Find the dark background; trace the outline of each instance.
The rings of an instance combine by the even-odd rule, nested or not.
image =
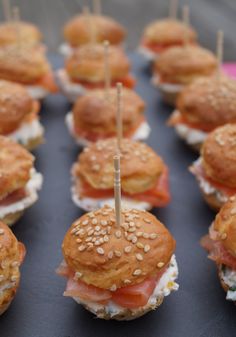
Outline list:
[[[190,18],[192,23],[199,32],[200,39],[202,44],[210,49],[215,50],[216,30],[223,29],[225,33],[225,59],[229,61],[233,59],[236,55],[235,34],[236,0],[180,0],[181,6],[187,3],[190,5]],[[83,6],[93,1],[65,0],[11,0],[12,5],[19,5],[22,18],[35,22],[41,29],[44,34],[46,43],[52,51],[56,51],[61,38],[62,25],[73,15],[80,12]],[[143,29],[147,23],[156,18],[160,18],[168,15],[168,0],[101,0],[104,14],[115,16],[114,17],[128,28],[128,47],[133,50],[137,45]],[[181,15],[181,9],[178,14]]]

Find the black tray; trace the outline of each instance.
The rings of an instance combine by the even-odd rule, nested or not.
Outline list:
[[[152,132],[148,142],[165,160],[170,167],[170,179],[172,195],[172,201],[168,208],[153,211],[170,230],[177,240],[177,257],[180,275],[178,281],[180,285],[179,291],[168,296],[160,308],[135,321],[127,322],[105,321],[97,319],[72,300],[62,296],[66,280],[57,276],[54,271],[62,258],[60,246],[66,230],[81,213],[73,204],[70,197],[70,167],[79,152],[68,134],[64,121],[65,114],[70,107],[65,99],[59,95],[49,97],[42,106],[42,121],[46,128],[46,143],[35,152],[38,170],[44,174],[45,179],[39,202],[28,211],[22,219],[13,229],[19,240],[25,243],[27,250],[26,260],[22,268],[22,279],[19,291],[9,310],[0,319],[0,337],[86,337],[95,336],[132,337],[184,337],[236,337],[235,305],[225,300],[225,294],[220,286],[214,263],[208,260],[205,252],[199,245],[199,239],[206,233],[214,215],[204,203],[195,180],[188,171],[188,167],[197,156],[193,153],[178,139],[173,130],[164,126],[171,110],[163,104],[157,91],[150,84],[148,70],[145,62],[139,55],[131,54],[134,72],[139,79],[137,90],[147,103],[147,118],[152,127]],[[60,57],[51,57],[56,68],[61,62]]]

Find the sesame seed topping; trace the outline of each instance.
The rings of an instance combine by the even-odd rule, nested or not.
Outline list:
[[[103,238],[104,242],[108,242],[109,240],[109,238],[106,234]]]
[[[157,234],[156,233],[152,233],[149,235],[150,239],[156,239],[157,238]]]
[[[11,278],[12,283],[13,282],[17,281],[18,277],[15,275],[14,274]]]
[[[236,215],[236,208],[233,208],[230,213],[232,215]]]
[[[141,242],[137,242],[136,246],[141,249],[145,248],[144,247],[144,246]]]
[[[4,229],[0,228],[0,235],[3,235],[4,233]]]
[[[146,218],[142,219],[147,223],[151,223],[152,222],[148,219]]]
[[[79,280],[77,279],[81,278],[82,274],[81,272],[76,272],[74,276],[74,280]]]
[[[95,229],[95,231],[98,231],[102,228],[100,226],[96,226]]]
[[[88,223],[89,222],[87,218],[86,221],[85,219],[82,223],[82,225],[86,226]]]
[[[136,269],[133,273],[134,276],[138,276],[141,275],[142,271],[140,269]]]
[[[95,218],[93,219],[92,220],[92,224],[95,225],[98,223],[97,219]]]
[[[108,254],[108,258],[111,259],[113,258],[113,251],[110,251]]]
[[[146,253],[150,250],[150,246],[149,245],[145,245],[144,248],[144,252]]]
[[[157,265],[158,268],[162,268],[164,266],[164,262],[158,262]]]
[[[107,226],[108,222],[105,220],[101,220],[100,223],[102,226]]]
[[[85,240],[85,242],[90,242],[92,239],[92,237],[87,237]]]
[[[77,238],[76,241],[77,243],[81,243],[83,241],[79,238]]]
[[[125,279],[124,282],[124,284],[130,284],[132,282],[128,279]]]
[[[118,229],[115,233],[116,238],[121,238],[121,231],[119,230]]]
[[[101,255],[104,255],[104,251],[103,248],[99,247],[97,249],[97,253]]]
[[[221,239],[224,240],[227,238],[227,233],[222,233],[221,235]]]
[[[88,235],[91,236],[94,232],[94,230],[92,229],[88,231]]]
[[[136,253],[136,258],[138,261],[142,261],[143,260],[143,256],[142,255],[138,253],[137,255]]]
[[[97,246],[101,245],[100,240],[96,240],[94,243],[95,246]]]
[[[114,253],[116,257],[121,257],[122,254],[121,253],[119,250],[115,250]]]
[[[110,287],[110,291],[114,291],[113,292],[117,290],[117,286],[114,284]]]
[[[126,246],[124,249],[125,254],[126,253],[130,253],[132,249],[132,246]]]
[[[143,238],[148,239],[149,238],[149,234],[145,232],[144,234],[143,232]]]
[[[11,266],[12,264],[12,267],[18,267],[19,266],[19,262],[17,261],[13,261],[15,262],[12,262]]]
[[[131,242],[135,244],[137,241],[138,240],[136,236],[133,236],[131,241],[133,241]]]
[[[137,237],[141,237],[143,234],[143,232],[137,232],[136,235]]]
[[[128,228],[127,232],[128,231],[129,232],[135,232],[136,229],[134,227]]]
[[[78,250],[81,252],[85,250],[86,248],[86,246],[82,245],[80,246],[79,246]]]

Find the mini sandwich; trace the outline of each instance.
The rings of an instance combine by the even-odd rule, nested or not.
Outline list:
[[[217,268],[220,281],[223,288],[227,294],[226,299],[232,301],[236,304],[236,197],[231,197],[227,202],[221,209],[210,228],[209,234],[202,238],[201,244],[209,253],[208,257],[216,263]]]
[[[24,245],[20,242],[18,242],[16,238],[8,226],[7,226],[2,222],[0,222],[0,315],[4,313],[7,310],[15,296],[20,282],[20,270],[19,268],[23,261],[25,256],[26,251]]]
[[[169,185],[168,168],[161,158],[146,144],[126,139],[121,140],[121,187],[123,196],[122,201],[126,207],[144,210],[148,210],[154,207],[164,207],[169,203],[170,199]],[[72,179],[73,183],[72,190],[72,198],[75,204],[81,208],[88,211],[97,209],[107,204],[114,205],[113,194],[113,156],[116,149],[117,141],[114,137],[106,140],[91,144],[79,155],[77,162],[73,165],[72,172]]]
[[[89,44],[80,47],[74,51],[72,55],[67,58],[65,62],[65,69],[59,69],[57,72],[58,85],[63,93],[70,101],[74,102],[76,98],[84,94],[88,90],[102,88],[104,88],[105,84],[106,76],[104,64],[105,64],[105,59],[104,46],[101,44]],[[121,49],[114,46],[110,46],[108,53],[109,72],[111,85],[115,86],[117,82],[121,82],[126,87],[132,89],[135,85],[135,81],[130,72],[130,63],[127,57]]]
[[[109,17],[101,15],[91,14],[87,15],[83,14],[77,16],[73,18],[65,25],[63,33],[66,43],[60,46],[60,52],[64,55],[68,56],[75,48],[80,47],[91,42],[91,30],[93,30],[95,34],[95,40],[97,43],[101,43],[105,40],[109,41],[110,44],[119,46],[123,41],[126,35],[125,29],[118,23],[113,19]]]
[[[206,78],[202,78],[197,80],[193,83],[183,89],[177,100],[177,108],[170,118],[168,123],[170,126],[174,126],[177,133],[189,145],[194,149],[199,151],[202,144],[209,132],[213,131],[216,128],[227,123],[236,123],[236,81],[223,75]]]
[[[178,95],[186,85],[191,83],[198,78],[212,76],[217,71],[217,60],[212,52],[199,46],[191,45],[185,45],[187,46],[173,47],[162,53],[159,58],[155,61],[153,71],[153,77],[152,82],[161,92],[165,101],[170,104],[175,104]]]
[[[42,35],[38,28],[34,25],[30,23],[22,21],[6,21],[8,22],[1,23],[0,26],[0,47],[11,45],[36,45],[41,43],[42,39]]]
[[[0,79],[6,80],[14,82],[25,85],[32,98],[37,99],[41,99],[45,98],[48,94],[56,92],[56,86],[54,82],[52,70],[45,56],[45,52],[41,46],[29,46],[11,45],[0,48]]]
[[[108,206],[84,215],[72,224],[65,237],[62,246],[64,260],[56,272],[67,278],[67,284],[64,296],[72,297],[77,302],[93,313],[100,319],[132,320],[160,306],[165,296],[169,295],[171,291],[177,290],[179,286],[175,283],[178,273],[178,269],[174,254],[175,246],[175,241],[172,236],[162,223],[157,220],[153,215],[145,211],[123,209],[121,215],[121,223],[118,227],[114,209]]]
[[[38,198],[38,190],[40,190],[42,183],[42,175],[36,171],[33,165],[34,158],[25,148],[6,137],[0,136],[0,220],[9,225],[14,224],[21,216],[25,210],[36,202]]]
[[[116,136],[116,114],[117,104],[116,99],[117,93],[115,88],[111,88],[109,91],[109,98],[107,98],[104,89],[99,89],[91,91],[84,95],[78,98],[71,112],[68,113],[66,117],[66,123],[69,131],[76,141],[77,144],[81,146],[86,146],[90,142],[94,142],[100,139],[104,139]],[[133,91],[125,88],[123,88],[122,97],[122,120],[124,136],[130,138],[137,140],[143,140],[147,138],[150,132],[150,128],[145,119],[144,113],[145,105],[144,101]]]
[[[184,44],[185,38],[187,38],[190,44],[195,44],[197,40],[197,35],[193,28],[178,20],[170,18],[158,20],[151,23],[145,28],[139,49],[139,52],[149,61],[154,61],[161,54],[165,51],[172,47],[181,46]]]
[[[39,121],[38,112],[39,114],[40,105],[38,101],[32,99],[24,86],[11,82],[0,80],[0,135],[8,136],[10,138],[21,144],[29,150],[33,149],[43,142],[44,129],[43,128]]]
[[[217,128],[216,130],[209,134],[202,146],[200,158],[191,166],[190,170],[196,177],[199,183],[201,190],[206,201],[210,207],[216,210],[220,209],[224,203],[228,201],[230,197],[236,194],[236,124],[225,124],[227,125]]]

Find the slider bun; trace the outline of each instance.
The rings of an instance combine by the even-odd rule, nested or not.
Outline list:
[[[221,239],[222,244],[227,251],[236,258],[236,197],[234,196],[229,199],[220,210],[218,214],[216,216],[215,220],[213,224],[213,228],[218,234],[218,238]]]
[[[8,195],[15,191],[24,187],[30,178],[30,171],[33,166],[34,158],[29,152],[20,145],[16,143],[10,139],[6,137],[0,136],[0,200],[4,198]]]
[[[15,83],[9,82],[0,79],[0,134],[5,134],[10,133],[16,130],[20,125],[25,117],[31,113],[33,109],[34,102],[25,87]]]
[[[116,121],[117,99],[117,91],[114,87],[109,90],[109,101],[106,99],[104,89],[94,90],[78,98],[73,108],[73,113],[75,132],[77,128],[80,130],[94,132],[102,138],[112,136],[116,134]],[[145,107],[145,103],[134,91],[124,88],[122,90],[122,113],[123,129],[124,133],[131,131],[140,125],[140,119],[143,118],[143,114]]]
[[[127,139],[123,139],[121,145],[121,170],[122,190],[131,194],[143,192],[154,187],[158,178],[163,173],[164,165],[162,159],[148,146],[146,144]],[[117,140],[113,138],[90,144],[90,146],[83,151],[78,158],[78,162],[74,166],[73,173],[75,177],[81,177],[90,184],[93,188],[100,189],[113,189],[114,179],[113,157],[117,147]]]
[[[0,293],[0,315],[7,309],[14,297],[18,288],[20,280],[20,275],[19,266],[24,258],[25,252],[25,248],[22,243],[18,242],[16,238],[10,229],[2,222],[0,222],[0,230],[4,232],[0,236],[0,273],[1,277],[0,282],[0,287],[3,287],[11,285],[12,286]]]
[[[18,82],[27,85],[34,84],[50,71],[50,67],[46,59],[41,47],[36,47],[24,46],[24,48],[21,48],[17,45],[9,45],[11,46],[2,47],[0,50],[0,78],[3,79],[15,82]]]
[[[27,45],[39,43],[41,41],[42,37],[41,33],[36,26],[30,23],[20,21],[16,23],[12,22],[5,22],[1,24],[0,25],[0,47],[5,46],[11,44],[19,44]]]
[[[80,15],[75,17],[66,24],[64,30],[64,36],[70,45],[74,47],[80,46],[89,43],[91,40],[91,29],[89,28],[90,22],[88,22],[91,18],[91,24],[93,27],[95,34],[95,38],[97,42],[101,43],[105,40],[107,40],[112,44],[120,44],[123,40],[126,34],[126,33],[123,27],[111,18],[104,16],[97,16],[90,13],[91,17],[88,18],[84,15]]]
[[[208,177],[217,182],[227,187],[232,188],[236,188],[236,124],[227,124],[223,126],[216,129],[211,133],[208,136],[203,144],[201,151],[202,160],[202,164],[205,172]]]
[[[210,76],[215,73],[217,66],[217,62],[216,58],[212,52],[199,46],[191,45],[187,45],[189,46],[175,47],[170,48],[162,53],[156,60],[154,64],[154,72],[158,74],[165,83],[169,83],[188,84],[194,80],[199,77],[206,76]]]
[[[184,41],[185,33],[189,42],[195,42],[197,39],[197,35],[193,28],[186,25],[183,22],[171,19],[162,19],[164,20],[159,20],[151,23],[147,26],[144,32],[144,37],[145,41],[152,43],[156,43],[162,45],[175,45],[182,44]]]
[[[225,76],[218,77],[200,78],[188,86],[185,87],[178,97],[177,107],[185,119],[192,123],[197,123],[204,124],[208,130],[212,130],[218,126],[232,122],[232,123],[236,122],[236,81]]]
[[[104,62],[105,64],[104,55],[104,46],[101,44],[97,44],[93,45],[87,44],[89,45],[84,45],[74,51],[67,59],[65,65],[66,70],[68,74],[72,81],[83,80],[93,82],[101,82],[105,81]],[[130,68],[130,63],[127,57],[124,53],[122,49],[114,46],[110,46],[109,49],[108,59],[110,76],[112,81],[118,80],[128,75]]]
[[[175,248],[175,241],[169,232],[162,223],[157,220],[153,215],[145,211],[131,210],[122,210],[122,224],[119,229],[115,223],[115,209],[105,206],[99,210],[84,215],[74,223],[68,231],[64,239],[62,247],[65,260],[68,265],[73,271],[81,273],[81,280],[86,283],[103,289],[118,288],[143,282],[147,278],[155,275],[170,262],[171,257]],[[128,246],[131,252],[127,252]],[[145,246],[147,251],[145,254]]]

